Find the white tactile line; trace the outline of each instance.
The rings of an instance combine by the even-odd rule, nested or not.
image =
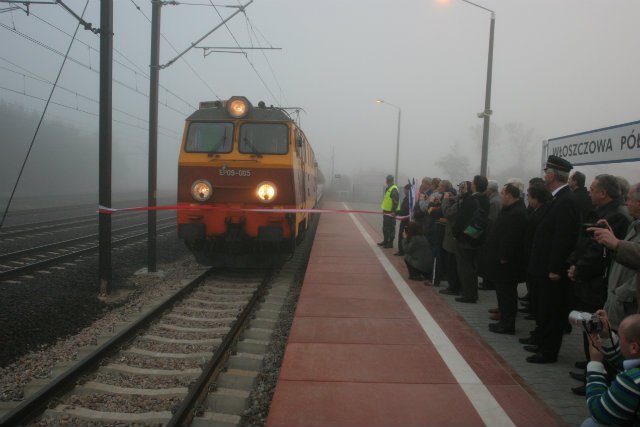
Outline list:
[[[359,221],[354,214],[350,213],[351,218],[373,251],[421,326],[475,409],[487,427],[515,427],[514,423],[459,352],[414,293]],[[346,210],[350,209],[347,204],[343,203]]]

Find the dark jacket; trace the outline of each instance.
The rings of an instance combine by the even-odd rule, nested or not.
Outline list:
[[[527,273],[531,276],[547,278],[550,272],[566,278],[569,265],[568,261],[571,253],[574,249],[580,228],[580,212],[574,195],[570,187],[566,186],[559,190],[550,202],[545,214],[535,232]]]
[[[431,245],[425,236],[421,235],[416,235],[406,238],[403,242],[403,247],[405,255],[405,260],[413,267],[422,272],[427,272],[431,270],[432,264]]]
[[[483,242],[487,235],[482,235],[481,239],[475,240],[465,235],[464,231],[471,221],[475,211],[478,209],[483,209],[486,213],[488,219],[489,209],[490,211],[489,201],[486,195],[481,193],[475,193],[472,195],[466,197],[459,201],[460,205],[455,224],[452,229],[453,235],[458,243],[477,246]]]
[[[594,241],[583,226],[574,251],[570,258],[570,263],[576,266],[574,289],[574,294],[577,298],[579,303],[584,303],[590,306],[601,308],[606,297],[607,281],[607,272],[613,255],[601,245]],[[631,220],[625,207],[620,200],[615,200],[605,205],[596,207],[595,211],[591,211],[586,219],[587,223],[594,223],[601,219],[606,219],[618,239],[624,239]]]
[[[542,220],[551,202],[542,203],[535,211],[530,205],[528,209],[528,218],[527,225],[523,241],[523,263],[522,267],[525,273],[529,264],[533,243],[533,239],[538,226]]]
[[[573,192],[581,214],[582,221],[586,221],[594,209],[591,198],[588,191],[585,187],[580,187],[573,191]]]
[[[524,241],[527,224],[527,211],[522,200],[521,199],[509,206],[504,206],[500,212],[495,222],[487,242],[487,255],[490,267],[488,272],[491,279],[499,283],[506,283],[519,282],[523,275],[522,260],[524,249]]]

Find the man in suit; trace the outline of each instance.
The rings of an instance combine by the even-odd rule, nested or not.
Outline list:
[[[569,161],[553,155],[549,155],[544,172],[544,180],[552,195],[552,199],[546,212],[535,232],[528,268],[528,273],[533,280],[538,291],[538,304],[540,316],[540,333],[538,337],[539,345],[525,345],[525,350],[536,353],[525,360],[530,363],[552,363],[556,361],[561,345],[570,305],[571,288],[567,273],[569,266],[568,259],[575,246],[580,228],[580,212],[574,194],[567,184],[572,165]]]
[[[471,187],[471,195],[462,198],[455,225],[452,230],[457,243],[456,256],[457,270],[458,276],[462,289],[462,296],[454,299],[455,301],[465,303],[476,303],[478,298],[478,285],[477,262],[479,249],[483,242],[485,237],[484,233],[478,238],[474,238],[465,233],[466,229],[477,210],[483,210],[487,219],[489,211],[489,202],[487,197],[484,193],[488,184],[487,178],[483,176],[475,175]],[[469,190],[466,185],[461,188],[461,193]]]

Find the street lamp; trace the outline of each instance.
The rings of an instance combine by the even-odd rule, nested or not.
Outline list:
[[[487,11],[491,13],[490,32],[488,58],[487,73],[485,99],[485,103],[484,110],[476,115],[479,117],[484,119],[483,126],[483,132],[480,175],[487,176],[488,143],[490,119],[492,112],[490,107],[491,93],[492,67],[495,18],[495,12],[492,10],[468,0],[460,0],[464,2]]]
[[[397,184],[398,174],[399,150],[400,138],[401,114],[401,109],[400,107],[385,101],[381,99],[377,99],[375,103],[381,104],[385,104],[398,109],[397,137],[396,149],[395,168],[394,180]]]

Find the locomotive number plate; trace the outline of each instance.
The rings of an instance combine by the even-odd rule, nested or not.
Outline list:
[[[223,168],[219,169],[219,175],[223,176],[236,177],[250,177],[252,172],[251,170],[243,169],[232,169]]]

